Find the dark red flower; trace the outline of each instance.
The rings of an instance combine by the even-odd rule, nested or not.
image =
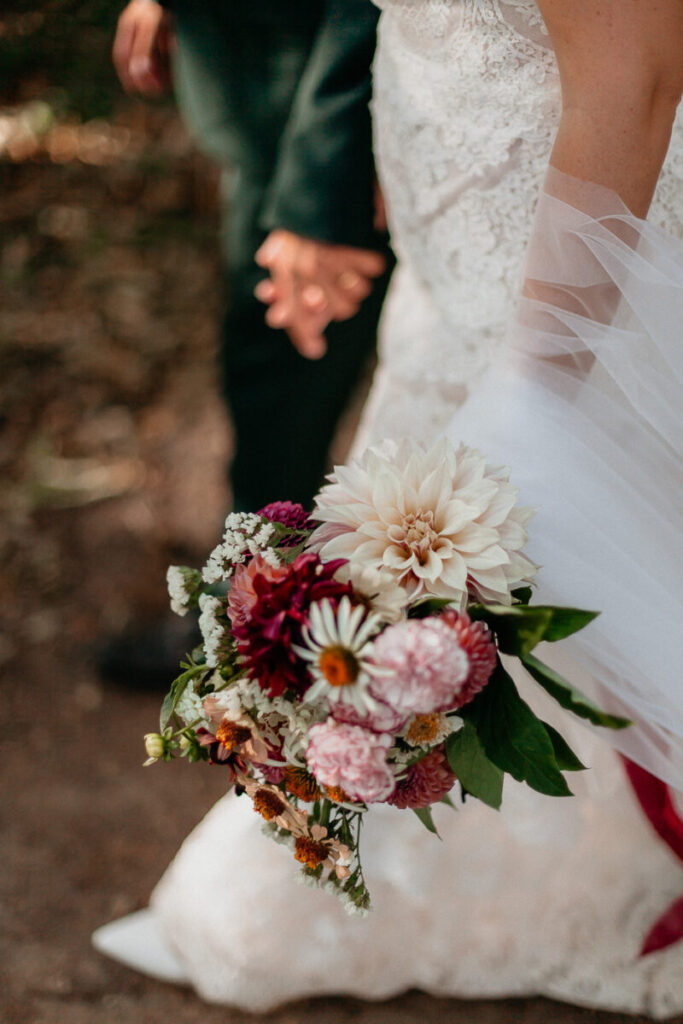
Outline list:
[[[351,585],[337,582],[333,577],[345,560],[338,560],[322,563],[316,554],[303,553],[294,560],[283,578],[272,579],[263,574],[255,574],[252,583],[256,598],[247,620],[233,625],[233,631],[238,641],[238,652],[244,656],[248,672],[270,696],[282,695],[287,689],[302,693],[311,685],[311,679],[307,668],[293,652],[292,645],[302,643],[302,627],[307,625],[310,605],[324,599],[339,600],[343,595],[352,593]]]
[[[290,529],[303,530],[312,529],[313,525],[308,514],[301,504],[288,501],[272,502],[256,513],[271,522],[277,522]],[[294,536],[283,539],[280,543],[281,547],[295,546],[301,539]]]
[[[419,761],[409,768],[406,778],[398,782],[396,788],[387,802],[401,809],[426,807],[443,799],[450,791],[456,779],[449,766],[443,746],[439,746],[431,751]]]

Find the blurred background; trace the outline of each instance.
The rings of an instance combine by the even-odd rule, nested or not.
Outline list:
[[[170,1020],[208,1024],[254,1020],[241,1012],[202,1005],[190,992],[155,983],[101,958],[90,949],[89,935],[96,926],[141,906],[178,845],[224,789],[220,769],[188,769],[184,762],[142,770],[142,734],[157,727],[159,697],[102,683],[96,669],[97,644],[136,623],[154,619],[166,606],[164,575],[168,562],[199,562],[215,542],[229,501],[223,472],[230,453],[230,428],[217,390],[214,357],[220,300],[215,170],[194,151],[170,100],[144,103],[124,95],[111,68],[110,51],[119,4],[102,0],[51,0],[37,6],[12,0],[0,13],[0,648],[2,738],[1,841],[0,1021],[10,1024],[156,1024]],[[624,1018],[532,1000],[474,1004],[435,1000],[415,993],[377,1006],[344,999],[309,1000],[268,1015],[277,1024],[360,1021],[370,1024],[416,1024],[423,1021],[486,1024],[611,1024]],[[355,418],[352,410],[338,438],[336,456],[342,458]]]

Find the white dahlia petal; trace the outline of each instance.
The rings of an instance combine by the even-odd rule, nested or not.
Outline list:
[[[461,445],[456,451],[444,440],[428,449],[410,440],[368,451],[358,460],[337,470],[317,496],[314,517],[323,524],[314,533],[309,544],[325,560],[344,557],[355,570],[380,570],[405,591],[409,599],[430,595],[444,597],[462,608],[469,597],[511,603],[510,590],[531,579],[536,569],[521,550],[526,540],[525,526],[533,511],[515,506],[516,492],[505,469],[488,467],[482,453]]]

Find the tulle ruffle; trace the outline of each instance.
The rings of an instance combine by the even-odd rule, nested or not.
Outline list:
[[[681,557],[683,401],[683,243],[629,213],[615,192],[579,181],[551,168],[541,198],[529,251],[524,295],[502,354],[452,420],[448,437],[478,446],[493,461],[509,465],[524,502],[540,509],[530,528],[529,554],[542,565],[537,600],[597,609],[602,614],[586,631],[539,655],[602,703],[634,720],[632,729],[604,735],[622,752],[677,789],[683,790],[683,701],[681,697],[680,636],[683,617]]]

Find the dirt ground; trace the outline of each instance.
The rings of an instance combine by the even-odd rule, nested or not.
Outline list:
[[[613,1024],[637,1020],[533,999],[474,1003],[432,999],[416,991],[380,1005],[339,998],[305,1000],[262,1018],[203,1004],[189,991],[148,980],[97,955],[89,944],[94,927],[141,906],[181,840],[222,792],[222,775],[206,766],[189,767],[185,762],[144,770],[141,738],[157,721],[159,698],[102,684],[95,669],[97,643],[134,622],[154,617],[165,605],[164,574],[168,562],[203,554],[214,541],[229,499],[223,479],[231,432],[217,394],[213,358],[219,301],[215,238],[214,174],[192,151],[172,112],[127,105],[97,150],[94,128],[82,138],[52,132],[32,151],[23,142],[0,165],[0,402],[0,507],[2,723],[2,930],[0,936],[0,1020],[6,1024],[234,1024],[261,1019],[277,1024],[412,1024],[447,1021],[456,1024]]]

